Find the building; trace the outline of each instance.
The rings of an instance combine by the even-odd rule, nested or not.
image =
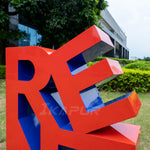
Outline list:
[[[103,31],[107,33],[110,37],[114,45],[114,49],[104,54],[103,56],[119,58],[122,58],[129,59],[129,51],[126,45],[127,45],[127,38],[125,34],[114,19],[111,15],[107,9],[105,9],[105,10],[101,12],[101,14],[103,17],[101,20],[102,25],[103,27]]]

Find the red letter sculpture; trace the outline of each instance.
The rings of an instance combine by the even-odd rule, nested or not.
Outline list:
[[[6,53],[6,88],[7,92],[6,96],[7,100],[6,102],[7,124],[7,150],[65,150],[131,150],[135,150],[138,142],[140,127],[138,126],[121,123],[118,122],[137,116],[141,104],[135,92],[133,92],[105,103],[104,104],[95,85],[96,83],[103,84],[116,77],[123,74],[122,70],[118,62],[110,59],[105,59],[97,63],[90,67],[86,67],[88,62],[108,51],[113,48],[110,38],[96,26],[93,26],[88,29],[58,49],[57,51],[50,49],[35,46],[31,47],[21,47],[7,48]]]

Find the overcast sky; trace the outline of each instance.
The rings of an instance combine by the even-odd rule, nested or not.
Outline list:
[[[133,59],[133,57],[143,58],[144,56],[146,57],[150,57],[150,0],[107,0],[109,5],[108,9],[111,14],[125,33],[127,37],[127,47],[129,48],[130,54],[130,58]]]

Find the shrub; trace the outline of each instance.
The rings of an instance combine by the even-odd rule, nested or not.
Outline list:
[[[105,58],[107,58],[119,61],[120,64],[124,65],[129,64],[135,62],[134,60],[122,59],[109,57],[97,57],[97,58],[93,60],[95,61],[99,61]]]
[[[93,62],[88,62],[87,65],[89,67],[93,65],[99,61],[95,61]]]
[[[139,61],[129,64],[126,65],[125,68],[132,69],[136,69],[141,70],[150,71],[150,62],[146,61]]]
[[[144,71],[128,69],[123,69],[124,73],[124,74],[120,76],[115,79],[112,80],[101,86],[98,86],[99,91],[100,90],[117,91],[125,92],[126,91],[131,91],[135,90],[136,92],[140,92],[144,93],[145,92],[149,92],[150,90],[150,71]]]
[[[0,79],[5,79],[5,65],[0,65]]]
[[[150,61],[150,57],[144,57],[144,59],[142,60],[146,61]]]

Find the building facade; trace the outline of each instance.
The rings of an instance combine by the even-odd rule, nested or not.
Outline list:
[[[110,37],[114,45],[114,49],[113,49],[110,51],[104,54],[103,56],[109,57],[122,58],[129,59],[129,51],[126,45],[127,45],[127,38],[125,34],[119,26],[115,20],[111,15],[107,9],[105,9],[105,10],[101,12],[101,14],[103,18],[102,17],[101,22],[103,29],[103,31],[107,33]]]

